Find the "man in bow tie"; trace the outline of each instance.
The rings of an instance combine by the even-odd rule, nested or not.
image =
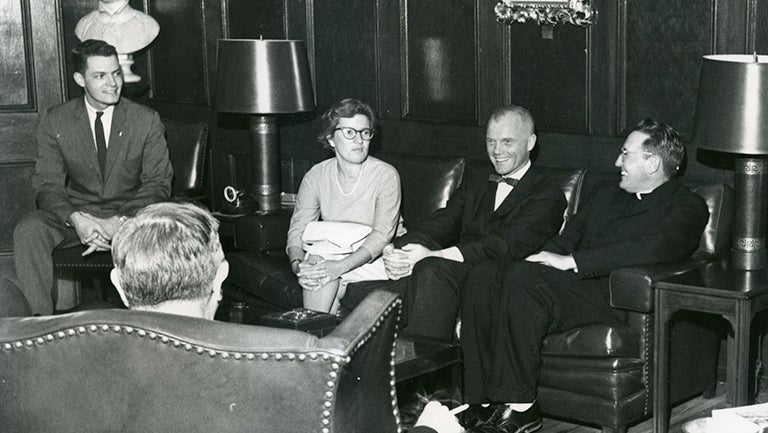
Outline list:
[[[619,184],[599,183],[579,207],[579,211],[559,235],[550,240],[538,253],[529,256],[523,261],[509,260],[483,263],[471,271],[463,298],[461,346],[463,351],[465,396],[470,404],[492,403],[487,413],[502,432],[531,432],[541,427],[541,415],[535,400],[541,362],[540,353],[545,335],[597,323],[623,323],[623,315],[609,305],[608,277],[613,269],[626,266],[679,261],[689,256],[697,247],[708,217],[707,207],[703,199],[683,186],[676,178],[684,156],[685,148],[677,133],[668,125],[647,119],[638,124],[626,140],[615,162],[622,176]]]
[[[38,209],[22,219],[14,229],[14,255],[19,286],[27,298],[33,313],[45,315],[53,313],[53,267],[51,253],[56,248],[82,244],[87,247],[83,254],[109,250],[112,236],[124,221],[146,205],[167,199],[170,195],[172,172],[162,122],[155,111],[121,97],[123,79],[115,48],[102,40],[84,40],[73,50],[74,80],[84,91],[84,95],[48,109],[41,116],[37,131],[37,154],[32,183]]]
[[[517,106],[505,106],[495,110],[488,121],[485,142],[487,153],[495,172],[489,181],[488,172],[483,176],[472,176],[465,174],[463,183],[452,196],[444,208],[438,210],[420,226],[409,228],[406,234],[394,240],[393,245],[385,248],[383,258],[391,282],[386,288],[402,294],[405,301],[407,320],[406,332],[445,339],[452,337],[460,304],[461,293],[467,274],[479,263],[492,259],[513,258],[521,259],[538,250],[561,227],[566,203],[563,192],[557,184],[540,173],[531,165],[530,154],[536,143],[536,137],[533,118],[527,109]]]

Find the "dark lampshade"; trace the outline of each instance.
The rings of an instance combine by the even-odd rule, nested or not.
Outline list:
[[[265,114],[292,113],[314,110],[314,102],[310,73],[304,42],[299,40],[262,40],[226,39],[218,41],[217,80],[215,100],[215,110],[222,112]]]
[[[720,55],[704,56],[699,83],[694,140],[700,149],[711,150],[735,154],[734,175],[735,202],[734,229],[730,257],[731,266],[743,270],[758,270],[768,268],[768,256],[766,246],[766,193],[768,189],[768,164],[765,156],[768,152],[768,56],[749,55]]]
[[[751,155],[768,155],[768,56],[738,55],[704,55],[699,84],[694,142],[702,149]]]

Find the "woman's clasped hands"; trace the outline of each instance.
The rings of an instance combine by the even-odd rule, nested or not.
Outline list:
[[[298,264],[299,270],[297,274],[299,285],[304,289],[310,291],[314,291],[318,290],[331,281],[338,279],[344,272],[339,261],[333,260],[328,260],[320,256],[314,255],[309,255],[305,260]]]

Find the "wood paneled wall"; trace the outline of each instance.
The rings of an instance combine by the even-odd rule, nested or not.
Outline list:
[[[212,147],[210,192],[217,204],[225,184],[249,185],[248,136],[246,116],[217,114],[212,107],[215,92],[216,40],[226,38],[306,39],[314,81],[318,114],[340,98],[355,97],[373,104],[382,118],[382,127],[373,145],[374,151],[429,155],[460,155],[484,159],[484,124],[490,112],[500,104],[515,103],[528,107],[537,119],[539,141],[537,163],[552,166],[581,166],[610,171],[621,141],[633,124],[647,116],[670,123],[691,139],[701,55],[716,53],[768,52],[768,0],[592,0],[599,17],[589,29],[559,24],[546,39],[539,27],[529,24],[500,25],[494,21],[494,0],[131,0],[131,5],[152,15],[161,24],[160,34],[150,48],[136,55],[134,68],[147,82],[126,92],[157,109],[165,117],[183,120],[204,120],[210,125]],[[68,51],[78,42],[72,31],[78,19],[97,6],[97,0],[7,0],[0,3],[0,24],[5,32],[0,45],[0,181],[8,204],[0,218],[0,257],[11,257],[11,229],[22,214],[33,207],[29,184],[34,155],[34,129],[39,111],[81,93],[74,84]],[[315,113],[280,116],[284,192],[295,192],[305,171],[316,161],[331,156],[313,140],[319,124]],[[731,179],[730,162],[727,156],[699,151],[690,142],[687,176]]]
[[[716,53],[768,52],[768,37],[763,36],[768,24],[766,0],[592,1],[599,14],[596,24],[586,29],[564,24],[554,27],[551,39],[545,38],[540,28],[530,24],[498,25],[493,18],[493,1],[476,0],[384,0],[366,1],[307,1],[308,19],[307,36],[315,72],[318,113],[342,97],[353,96],[373,103],[384,121],[377,148],[396,153],[436,155],[463,155],[485,159],[482,143],[484,124],[490,112],[501,103],[515,103],[528,107],[536,116],[539,135],[538,163],[559,166],[578,165],[612,171],[617,150],[628,130],[645,117],[666,121],[679,130],[687,141],[691,139],[701,55]],[[283,158],[296,163],[308,157],[324,157],[310,138],[318,126],[314,122],[287,124],[283,129]],[[731,180],[729,157],[697,150],[694,143],[689,143],[687,176]],[[241,15],[231,21],[254,20],[254,16]],[[297,178],[283,188],[289,192],[297,186]],[[282,20],[291,23],[291,14],[285,13]]]
[[[3,0],[0,5],[0,86],[0,204],[0,276],[14,276],[12,234],[13,228],[21,216],[33,209],[31,178],[34,161],[34,141],[38,112],[62,100],[63,90],[63,71],[59,59],[58,2],[47,0]]]

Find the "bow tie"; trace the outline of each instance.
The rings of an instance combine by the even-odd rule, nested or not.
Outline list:
[[[501,183],[503,182],[513,187],[517,184],[519,180],[518,179],[510,178],[506,178],[497,174],[491,174],[489,177],[489,181],[492,182]]]

